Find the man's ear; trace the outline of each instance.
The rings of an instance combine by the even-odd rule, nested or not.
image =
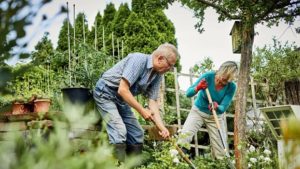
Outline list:
[[[165,58],[161,55],[158,55],[157,59],[160,61],[161,61]]]

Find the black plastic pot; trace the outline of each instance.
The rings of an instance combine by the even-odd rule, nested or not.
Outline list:
[[[92,95],[90,91],[90,89],[86,88],[63,88],[61,90],[63,94],[63,100],[69,102],[73,104],[85,104],[92,100]]]

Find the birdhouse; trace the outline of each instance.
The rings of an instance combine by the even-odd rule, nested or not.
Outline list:
[[[241,33],[241,22],[239,21],[235,21],[230,33],[230,34],[232,37],[232,45],[233,53],[241,53],[241,43],[242,39],[241,36],[242,38]]]

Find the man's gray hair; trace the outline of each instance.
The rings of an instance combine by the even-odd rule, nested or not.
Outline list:
[[[178,60],[180,57],[179,53],[177,49],[174,45],[173,45],[169,43],[163,43],[165,44],[161,44],[153,53],[158,53],[163,55],[167,58],[169,58],[173,56],[175,53],[175,56]]]

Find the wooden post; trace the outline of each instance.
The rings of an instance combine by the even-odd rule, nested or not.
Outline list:
[[[166,91],[165,88],[165,77],[163,74],[160,88],[160,108],[163,115],[165,114],[164,105],[165,99],[164,101],[165,91]]]
[[[117,37],[117,49],[118,57],[118,61],[120,61],[120,54],[119,43],[119,39]]]
[[[194,137],[195,147],[195,153],[197,157],[199,155],[198,140],[197,135],[198,131],[197,131]],[[189,72],[190,86],[193,84],[193,76],[192,67],[191,69],[190,67]],[[194,97],[191,97],[191,103],[193,107],[194,104]]]
[[[252,99],[253,108],[255,120],[254,122],[256,123],[259,118],[257,114],[257,106],[256,101],[255,90],[254,81],[252,76],[250,76],[250,83],[251,87]]]
[[[102,35],[103,45],[103,49],[105,52],[105,36],[104,38],[105,34],[104,26],[102,26],[103,30]]]
[[[94,45],[96,51],[97,49],[97,19],[96,17],[95,24],[95,34]]]
[[[179,130],[181,127],[181,122],[180,109],[179,94],[178,79],[177,79],[178,77],[177,73],[177,69],[178,68],[174,67],[174,75],[175,87],[176,103],[176,108],[177,116],[178,126]]]
[[[112,31],[112,54],[114,60],[114,33]]]
[[[69,23],[70,25],[69,21],[70,22],[69,18],[69,14],[68,1],[67,3],[67,15],[68,31],[68,52],[69,56],[68,60],[69,58],[69,63],[68,67],[69,71],[69,85],[71,88],[72,81],[71,66],[71,56],[70,41],[70,28],[68,27],[70,27]]]
[[[85,15],[83,13],[83,33],[84,43],[85,45]]]
[[[284,90],[282,92],[282,100],[283,104],[287,104],[286,94],[285,91],[285,85],[283,81],[282,86],[284,87],[282,87]]]
[[[123,59],[124,55],[124,44],[122,39],[121,48],[122,48],[121,51],[121,56]]]
[[[73,18],[74,24],[73,22],[74,27],[73,36],[74,34],[73,41],[74,45],[73,48],[73,52],[75,55],[75,48],[76,50],[75,43],[76,36],[75,35],[76,31],[75,26],[76,28],[75,19],[75,4],[73,4]]]

